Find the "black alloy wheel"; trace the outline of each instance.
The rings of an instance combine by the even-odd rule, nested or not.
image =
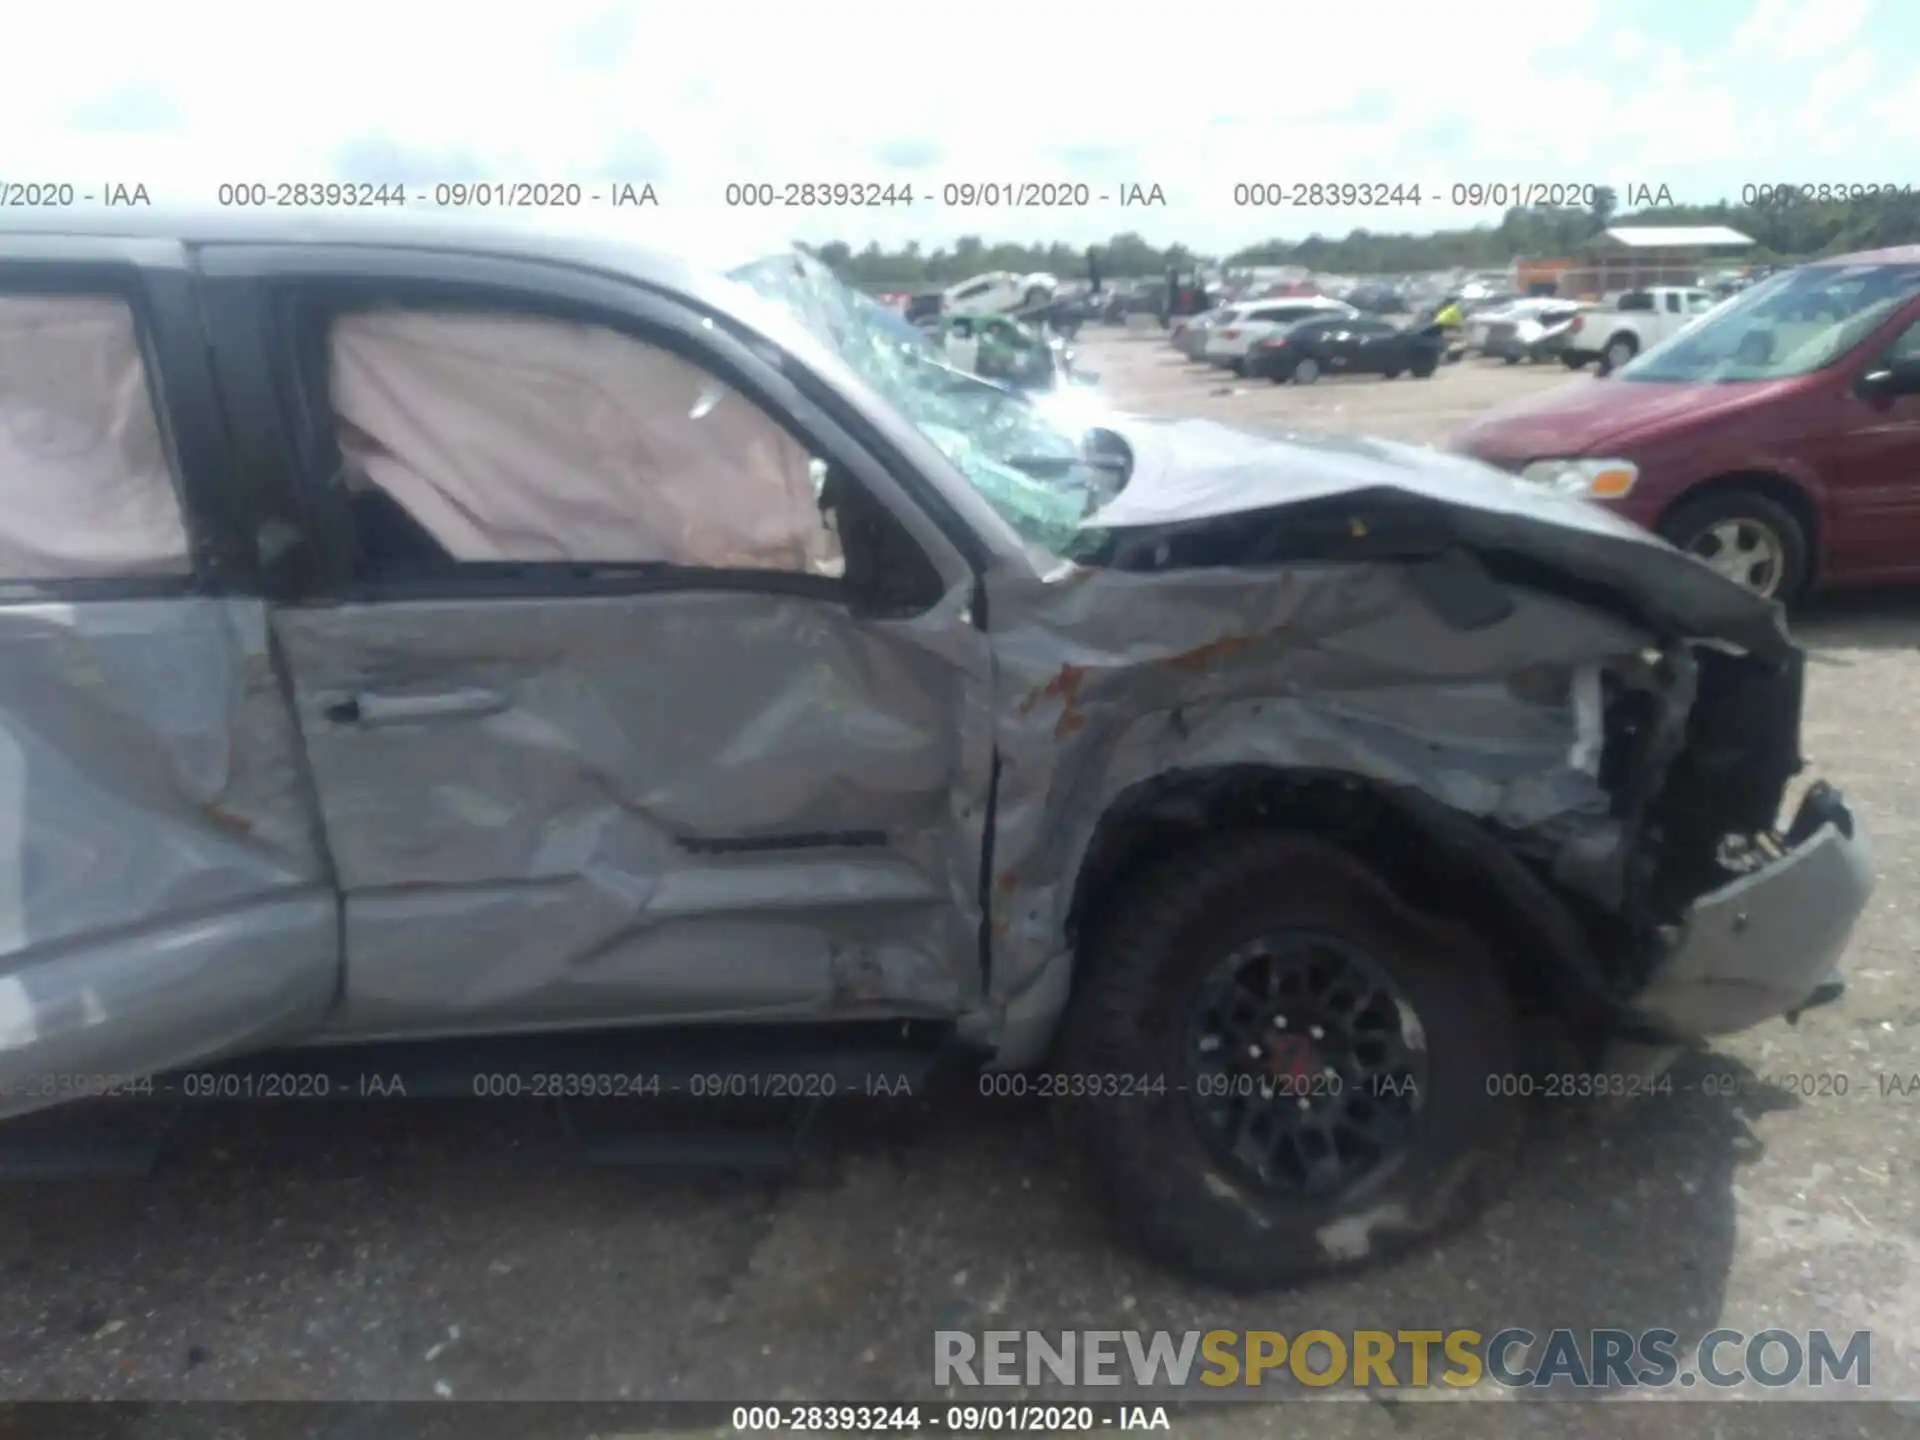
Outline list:
[[[1129,880],[1124,891],[1087,923],[1057,1065],[1082,1087],[1059,1104],[1063,1136],[1083,1153],[1098,1195],[1145,1250],[1184,1273],[1236,1291],[1258,1290],[1384,1258],[1458,1223],[1495,1193],[1520,1131],[1521,1113],[1500,1083],[1517,1065],[1514,1006],[1500,966],[1484,939],[1458,922],[1409,907],[1378,871],[1334,843],[1304,833],[1227,831],[1166,855]]]
[[[1413,1133],[1428,1084],[1426,1049],[1410,1004],[1389,973],[1361,948],[1339,934],[1286,929],[1250,942],[1221,959],[1198,984],[1187,1018],[1185,1088],[1202,1135],[1218,1157],[1256,1187],[1296,1198],[1332,1196],[1362,1184],[1395,1158]]]

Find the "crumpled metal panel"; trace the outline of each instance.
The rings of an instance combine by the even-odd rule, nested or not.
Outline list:
[[[1266,511],[1270,523],[1284,524],[1286,508],[1338,497],[1416,505],[1443,519],[1457,541],[1473,549],[1528,555],[1565,576],[1586,579],[1632,599],[1677,635],[1727,639],[1759,655],[1782,659],[1790,648],[1779,607],[1747,591],[1602,505],[1519,480],[1477,460],[1397,442],[1347,436],[1261,435],[1207,420],[1115,420],[1108,423],[1128,441],[1136,461],[1127,487],[1086,521],[1094,528],[1155,529]]]
[[[1429,609],[1398,564],[1305,564],[1259,572],[1219,569],[1148,574],[1069,569],[1049,585],[999,576],[989,585],[999,677],[1001,774],[992,883],[993,1005],[1012,1008],[1003,1060],[1029,1047],[1067,962],[1065,931],[1075,878],[1102,814],[1129,786],[1175,770],[1236,764],[1337,770],[1414,788],[1460,811],[1523,829],[1555,820],[1606,825],[1609,800],[1591,772],[1573,697],[1545,704],[1509,682],[1520,672],[1544,666],[1568,670],[1643,650],[1653,637],[1600,612],[1536,592],[1516,591],[1510,616],[1476,631],[1453,630]]]
[[[984,640],[965,623],[963,592],[912,621],[859,619],[840,604],[767,593],[684,591],[610,597],[405,602],[281,611],[274,622],[287,650],[330,845],[347,901],[346,1031],[375,1033],[790,1010],[844,1010],[870,1004],[951,1011],[978,993],[978,871],[991,741]],[[369,725],[339,724],[326,712],[346,698],[381,701],[478,691],[495,696],[483,714]]]
[[[18,605],[0,609],[0,1087],[17,1099],[24,1078],[52,1074],[138,1074],[224,1050],[289,1023],[316,1020],[338,987],[336,904],[301,781],[298,740],[272,671],[262,603],[207,598]]]

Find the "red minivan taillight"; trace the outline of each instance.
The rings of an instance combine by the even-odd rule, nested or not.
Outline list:
[[[1237,338],[1239,334],[1238,330],[1234,328],[1228,328],[1221,332],[1222,338],[1230,340]]]
[[[1578,333],[1583,327],[1583,317],[1577,315],[1572,319],[1569,329],[1569,333]]]

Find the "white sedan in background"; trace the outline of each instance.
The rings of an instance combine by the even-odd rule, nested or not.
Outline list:
[[[1247,356],[1255,345],[1306,319],[1337,317],[1356,317],[1361,313],[1348,303],[1324,297],[1296,297],[1283,300],[1256,301],[1233,306],[1207,329],[1204,357],[1208,362],[1242,373]]]

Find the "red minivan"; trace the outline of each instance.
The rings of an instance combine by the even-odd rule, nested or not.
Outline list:
[[[1604,379],[1584,379],[1483,415],[1458,434],[1452,447],[1536,482],[1607,503],[1751,590],[1787,603],[1812,587],[1920,579],[1920,245],[1833,258],[1781,272],[1731,299]]]

